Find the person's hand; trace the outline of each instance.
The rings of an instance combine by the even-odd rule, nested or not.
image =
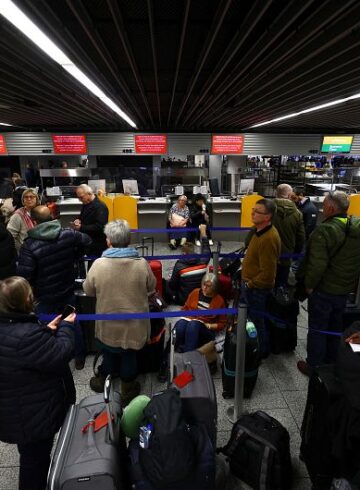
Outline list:
[[[47,325],[50,329],[55,331],[57,329],[59,322],[60,324],[61,318],[61,314],[57,316]]]
[[[344,340],[348,343],[360,344],[360,332],[357,332],[353,334]]]
[[[207,323],[206,325],[209,330],[216,330],[217,328],[217,323]]]

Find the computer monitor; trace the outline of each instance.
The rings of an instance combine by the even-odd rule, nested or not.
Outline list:
[[[254,191],[254,187],[255,179],[241,179],[239,184],[239,188],[238,193],[241,194],[249,194],[253,192]]]
[[[210,180],[209,178],[209,183],[210,191],[213,196],[218,196],[220,195],[218,179],[216,178],[211,178]]]
[[[123,189],[124,193],[132,195],[139,195],[138,183],[137,180],[133,179],[135,180],[129,179],[130,180],[124,179],[122,179]]]

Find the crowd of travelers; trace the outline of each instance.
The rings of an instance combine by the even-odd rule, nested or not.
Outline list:
[[[83,369],[85,357],[81,328],[74,313],[62,320],[60,313],[67,304],[74,304],[75,266],[85,254],[92,257],[83,287],[86,295],[96,298],[96,313],[108,314],[148,312],[149,308],[148,296],[156,289],[156,279],[148,263],[131,244],[130,228],[125,220],[108,221],[108,211],[89,186],[82,184],[75,191],[82,204],[80,215],[68,228],[62,228],[47,206],[41,204],[36,191],[27,187],[22,191],[21,202],[6,224],[2,215],[0,225],[0,440],[17,445],[20,456],[20,489],[30,489],[29,480],[34,482],[33,488],[44,488],[53,439],[64,419],[67,406],[75,401],[75,392],[69,362],[74,357],[76,369]],[[270,355],[269,334],[261,312],[266,312],[268,296],[275,287],[287,287],[293,254],[305,252],[296,272],[298,282],[308,299],[308,320],[307,359],[298,361],[298,369],[307,376],[319,365],[334,361],[339,340],[334,336],[321,335],[320,331],[340,331],[347,296],[356,289],[360,270],[360,218],[346,216],[350,201],[345,193],[336,191],[326,194],[323,205],[323,222],[317,225],[317,210],[302,193],[294,193],[290,185],[282,184],[277,188],[276,199],[258,199],[252,210],[253,227],[246,239],[246,251],[241,267],[241,292],[258,333],[260,353],[263,359]],[[176,349],[181,352],[197,349],[211,340],[226,326],[225,315],[186,316],[186,310],[226,308],[226,302],[219,292],[218,278],[207,269],[211,251],[210,219],[204,196],[196,195],[192,209],[188,209],[186,196],[180,196],[169,212],[169,228],[184,228],[184,233],[170,233],[170,247],[175,250],[179,240],[184,258],[177,261],[166,287],[166,299],[181,306],[185,316],[176,322]],[[102,392],[107,374],[120,377],[122,398],[126,405],[141,392],[137,377],[136,353],[149,339],[150,319],[126,320],[96,320],[95,335],[103,359],[97,375],[90,379],[90,387],[96,392]],[[202,247],[201,252],[209,257],[186,258],[195,251],[191,238]],[[57,313],[56,318],[49,323],[39,321],[37,314]],[[198,229],[194,237],[190,237],[185,229],[192,225]],[[348,341],[360,342],[358,333]]]

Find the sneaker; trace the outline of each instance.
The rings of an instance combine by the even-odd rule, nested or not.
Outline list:
[[[105,376],[101,375],[97,376],[95,376],[90,379],[90,388],[97,393],[101,393],[104,391],[105,379],[106,379]]]
[[[300,372],[306,376],[310,377],[312,373],[312,368],[308,365],[306,361],[302,360],[299,360],[297,363],[297,367]]]
[[[172,239],[173,240],[170,240],[169,244],[169,248],[173,250],[175,250],[177,248],[176,245],[176,240]]]
[[[183,238],[181,238],[180,246],[181,245],[182,246],[186,244],[187,240],[184,236]]]
[[[209,239],[208,241],[210,246],[214,246],[212,245],[214,244],[212,239]]]
[[[195,241],[196,246],[200,247],[201,246],[201,242],[198,240]]]

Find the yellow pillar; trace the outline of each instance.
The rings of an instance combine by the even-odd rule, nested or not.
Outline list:
[[[350,205],[348,211],[348,215],[353,215],[359,217],[360,217],[360,194],[352,194],[354,195],[350,195],[349,199],[350,201]]]
[[[113,220],[114,219],[113,204],[114,199],[112,198],[107,197],[106,195],[98,193],[98,199],[103,202],[107,206],[109,213],[108,220],[109,222]]]
[[[240,227],[252,227],[253,225],[251,218],[251,215],[252,209],[257,201],[263,198],[262,196],[255,194],[251,195],[247,195],[242,197],[241,200],[241,208],[240,223]]]
[[[137,204],[137,200],[130,196],[123,195],[115,198],[114,199],[113,215],[113,219],[122,219],[127,220],[129,224],[131,229],[138,229]]]

